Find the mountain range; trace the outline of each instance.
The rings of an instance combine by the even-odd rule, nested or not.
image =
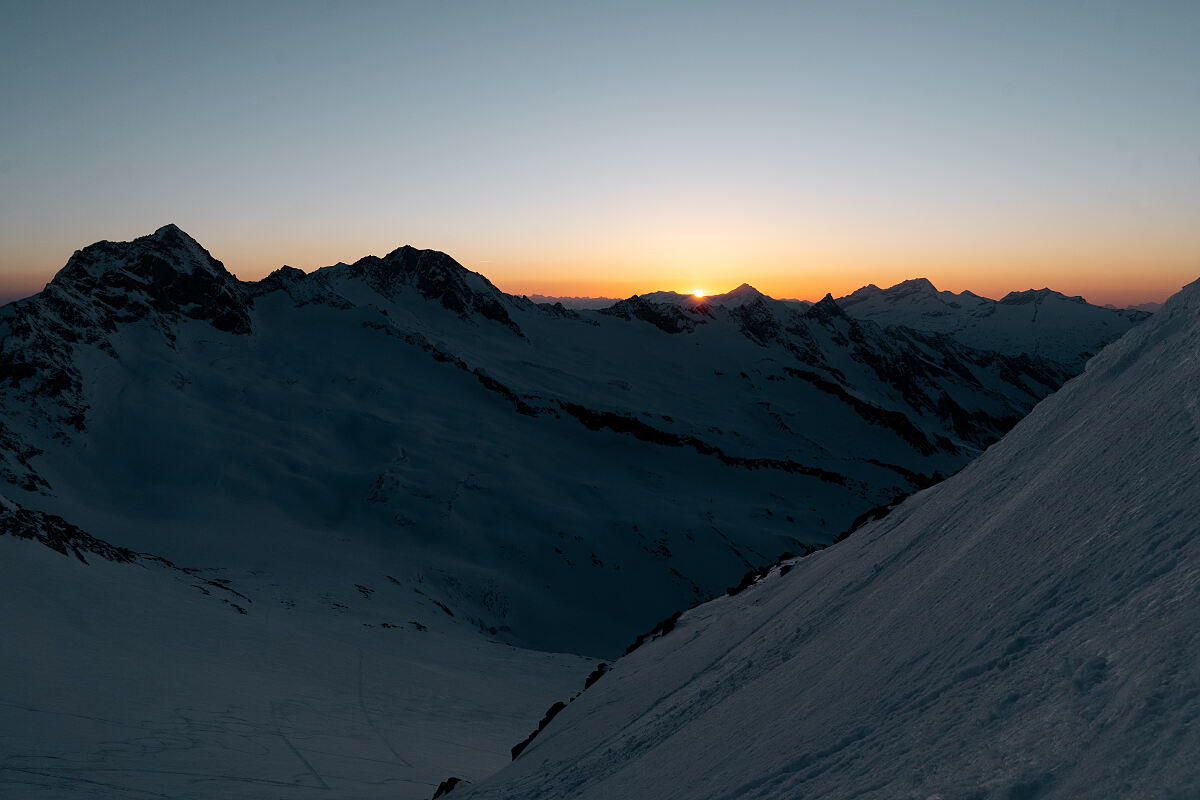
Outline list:
[[[707,298],[653,292],[583,312],[505,294],[443,253],[408,247],[311,272],[284,267],[258,282],[239,281],[190,236],[171,224],[133,242],[101,242],[78,251],[40,294],[0,307],[0,528],[7,587],[4,640],[25,643],[0,659],[6,707],[0,777],[51,797],[105,785],[110,792],[256,796],[263,791],[425,797],[448,774],[480,778],[497,769],[547,704],[569,692],[656,620],[723,593],[747,571],[763,571],[780,558],[821,550],[851,529],[968,464],[1081,369],[1090,355],[1143,321],[1146,314],[1103,309],[1045,290],[989,301],[942,293],[919,281],[807,305],[771,299],[749,286]]]
[[[996,445],[952,478],[910,497],[886,518],[867,524],[837,546],[765,571],[753,585],[684,613],[564,708],[510,767],[464,797],[581,798],[648,796],[659,798],[974,798],[1189,797],[1200,791],[1200,692],[1194,667],[1199,661],[1200,498],[1195,479],[1200,462],[1196,351],[1200,341],[1200,280],[1170,299],[1156,317],[1109,346],[1075,379],[1041,404]]]

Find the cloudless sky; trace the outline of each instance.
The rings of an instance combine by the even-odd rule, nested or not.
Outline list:
[[[1160,299],[1200,275],[1200,3],[1195,0],[708,2],[350,2],[169,2],[0,2],[0,295],[36,292],[76,249],[99,239],[125,240],[176,222],[243,279],[256,279],[285,263],[308,269],[409,245],[441,249],[513,293],[622,295],[659,289],[725,291],[746,280],[774,297],[817,297],[924,275],[942,288],[990,295],[1046,285],[1102,303]]]

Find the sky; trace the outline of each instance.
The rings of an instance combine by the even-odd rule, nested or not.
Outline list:
[[[99,240],[128,240],[173,221],[242,279],[257,279],[285,263],[307,270],[408,245],[443,250],[511,293],[624,296],[658,289],[722,292],[747,281],[771,296],[813,299],[924,275],[943,289],[992,295],[1045,286],[1117,305],[1162,299],[1200,275],[1200,2],[1189,0],[785,2],[456,2],[255,2],[73,2],[0,2],[0,298],[38,291],[77,249]]]

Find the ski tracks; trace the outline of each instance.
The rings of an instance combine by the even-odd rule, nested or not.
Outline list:
[[[373,720],[365,702],[364,691],[364,653],[360,647],[358,663],[358,702],[364,718],[373,733],[400,764],[408,768],[413,768],[413,764],[401,755],[392,745]]]
[[[270,704],[270,712],[275,732],[317,782],[321,789],[327,790],[331,788],[307,759],[295,746],[283,731],[279,721],[278,709],[285,703],[279,702]]]

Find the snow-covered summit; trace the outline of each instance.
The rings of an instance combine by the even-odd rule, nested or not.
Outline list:
[[[747,283],[743,283],[726,293],[701,295],[687,294],[666,290],[655,291],[632,296],[629,300],[636,298],[645,303],[656,305],[675,305],[687,309],[706,308],[718,306],[733,308],[760,300],[774,303],[779,302]]]
[[[736,307],[760,300],[773,300],[748,283],[743,283],[734,289],[722,294],[708,295],[702,298],[703,302],[714,305],[722,305],[728,307]]]
[[[840,304],[832,297],[831,293],[827,293],[822,299],[808,308],[805,313],[812,318],[826,318],[845,317],[846,315]]]
[[[1009,305],[1019,305],[1031,303],[1039,303],[1049,301],[1060,300],[1085,306],[1087,302],[1082,296],[1069,296],[1048,288],[1009,292],[998,302]]]
[[[884,327],[901,326],[921,331],[949,335],[970,346],[1015,356],[1026,355],[1042,357],[1077,370],[1104,345],[1145,318],[1145,313],[1133,310],[1115,310],[1089,304],[1083,298],[1066,296],[1050,289],[1011,292],[998,302],[967,291],[959,293],[940,291],[926,278],[916,278],[882,290],[870,284],[837,301],[847,314],[858,319],[871,320]]]
[[[368,256],[348,265],[341,264],[319,270],[315,274],[340,290],[350,281],[360,281],[385,299],[394,300],[410,288],[425,298],[439,302],[443,307],[460,315],[476,314],[499,323],[519,334],[520,330],[505,307],[515,300],[502,292],[481,274],[468,270],[447,254],[434,250],[424,250],[405,245],[382,257]]]
[[[673,292],[656,292],[645,295],[636,295],[599,310],[599,313],[628,320],[638,320],[649,323],[667,333],[691,332],[697,325],[705,322],[704,306],[693,297],[690,303],[683,303],[689,296],[679,295]]]
[[[172,222],[161,227],[151,234],[139,237],[129,242],[101,241],[79,250],[57,275],[65,280],[76,280],[85,275],[100,277],[114,270],[131,271],[147,279],[154,269],[164,266],[144,259],[148,256],[157,256],[174,272],[188,274],[199,270],[212,276],[230,277],[222,264],[214,259],[197,241]]]
[[[846,299],[861,299],[882,293],[883,289],[872,283],[855,290]]]
[[[866,316],[879,314],[882,309],[911,309],[928,313],[938,310],[962,308],[964,301],[968,306],[982,298],[969,292],[957,293],[938,290],[931,281],[923,277],[906,280],[884,289],[870,283],[839,299],[842,306],[854,316]]]
[[[685,304],[692,305],[703,300],[691,294],[684,294],[669,290],[659,290],[657,291],[649,292],[627,298],[637,297],[644,301],[649,303],[660,304],[666,303],[675,304]]]
[[[59,436],[82,429],[88,404],[76,354],[83,348],[116,356],[113,337],[121,326],[143,322],[169,343],[174,343],[179,327],[189,321],[202,322],[219,332],[238,335],[250,333],[250,301],[238,280],[191,237],[172,224],[129,242],[101,241],[76,252],[40,294],[0,307],[0,400],[4,400],[11,421],[22,417],[35,427],[48,421]],[[24,479],[28,486],[39,483],[29,472]]]
[[[110,330],[115,323],[153,317],[165,327],[169,327],[172,319],[183,317],[206,320],[220,330],[242,333],[250,331],[246,302],[237,280],[197,242],[174,224],[168,224],[149,235],[126,242],[99,242],[76,252],[41,294],[44,305],[53,305],[65,314]],[[73,306],[73,315],[67,308]]]
[[[938,290],[931,281],[923,277],[909,279],[895,285],[884,291],[885,294],[897,299],[913,295],[923,295],[938,294]]]

